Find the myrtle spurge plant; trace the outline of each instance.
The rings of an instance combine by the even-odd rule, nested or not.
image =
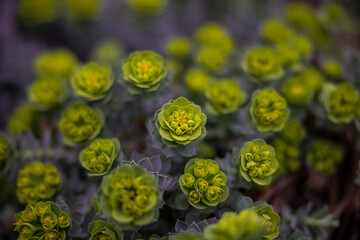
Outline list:
[[[66,238],[69,234],[71,227],[71,220],[68,212],[62,211],[56,203],[52,202],[39,202],[28,204],[22,212],[15,214],[15,218],[16,222],[14,224],[15,226],[14,231],[19,233],[18,239],[38,239],[55,240],[57,239],[62,240]]]
[[[157,0],[151,1],[131,0],[126,0],[125,2],[133,11],[141,16],[145,16],[146,17],[155,15],[162,11],[167,5],[169,1],[170,0]]]
[[[101,176],[108,173],[112,168],[115,161],[119,155],[120,151],[120,142],[115,138],[109,139],[97,138],[88,146],[81,151],[79,156],[80,162],[84,168],[88,170],[89,176]]]
[[[337,61],[333,59],[327,59],[323,62],[322,69],[323,73],[328,77],[333,80],[340,80],[342,77],[342,71],[341,67]]]
[[[108,65],[112,66],[118,64],[120,60],[123,56],[124,54],[124,50],[122,46],[118,42],[111,40],[104,40],[100,42],[99,42],[92,51],[91,56],[91,58],[93,61],[103,65]]]
[[[196,94],[203,94],[205,91],[207,87],[212,80],[210,75],[205,71],[198,69],[192,69],[188,71],[187,71],[185,75],[185,82],[187,87],[191,93]]]
[[[1,170],[8,161],[10,156],[10,146],[9,142],[6,137],[2,134],[0,132],[0,168]]]
[[[63,113],[59,123],[59,126],[64,135],[64,142],[68,145],[74,145],[82,141],[91,140],[97,136],[101,130],[104,123],[103,113],[99,110],[96,110],[83,103],[76,103],[66,110]]]
[[[64,3],[65,10],[66,12],[66,16],[73,20],[80,22],[88,22],[92,21],[99,16],[100,12],[102,8],[103,1],[101,0],[87,0],[89,1],[80,0],[79,4],[74,4],[74,2],[70,0],[65,0]]]
[[[261,219],[262,219],[261,226],[264,230],[265,228],[265,232],[262,236],[262,239],[273,239],[277,238],[279,234],[279,230],[280,218],[278,214],[274,211],[271,205],[265,204],[259,204],[256,208],[256,212]]]
[[[312,100],[314,92],[313,91],[311,87],[304,82],[303,78],[299,77],[293,77],[289,79],[288,79],[284,85],[283,90],[284,95],[287,101],[291,104],[295,106],[304,106],[308,104]]]
[[[34,162],[28,164],[18,173],[17,178],[16,189],[16,193],[20,202],[25,203],[31,203],[36,202],[40,200],[48,200],[52,198],[61,185],[62,180],[59,172],[57,168],[51,163]]]
[[[252,104],[250,109],[250,113],[253,121],[256,125],[257,129],[262,132],[268,132],[279,131],[283,128],[285,124],[289,114],[289,110],[287,108],[287,103],[285,99],[278,93],[273,89],[269,88],[264,90],[254,92],[252,99]]]
[[[206,106],[209,112],[216,115],[221,114],[227,114],[235,112],[241,105],[243,105],[246,100],[247,94],[242,90],[240,88],[238,84],[235,80],[225,80],[216,82],[210,84],[207,89],[205,94],[207,99],[207,104]]]
[[[83,97],[89,100],[98,100],[103,98],[106,96],[106,92],[110,89],[114,82],[113,77],[112,79],[111,69],[107,67],[100,66],[94,63],[90,63],[86,65],[72,78],[71,83],[76,95]]]
[[[285,24],[278,20],[274,19],[265,22],[261,28],[261,34],[263,38],[267,41],[271,43],[275,43],[279,44],[281,43],[285,43],[289,41],[292,35],[291,31]]]
[[[27,103],[21,105],[15,109],[12,115],[8,120],[7,125],[7,129],[11,132],[16,134],[19,133],[23,133],[30,129],[36,120],[37,120],[38,114],[35,110],[33,106]]]
[[[323,86],[324,78],[320,72],[320,71],[315,68],[308,68],[299,75],[299,76],[313,91],[317,91],[321,90],[322,86]]]
[[[215,206],[224,201],[228,198],[229,193],[229,189],[226,185],[227,177],[225,173],[219,170],[219,167],[215,160],[207,159],[201,159],[195,158],[190,160],[186,165],[184,170],[184,174],[179,178],[179,184],[183,193],[187,195],[189,203],[194,207],[200,209],[204,209],[210,206]]]
[[[102,239],[111,240],[119,240],[123,239],[123,233],[119,227],[111,225],[105,221],[101,220],[95,220],[89,224],[88,231],[90,235],[90,240],[104,240]]]
[[[174,57],[174,58],[183,59],[187,57],[189,57],[191,49],[191,40],[185,37],[179,36],[180,37],[176,37],[169,39],[166,45],[165,51],[167,54],[168,55]]]

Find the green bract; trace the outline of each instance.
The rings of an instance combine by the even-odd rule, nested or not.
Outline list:
[[[195,232],[180,232],[179,235],[178,233],[174,239],[175,240],[205,240],[201,233]]]
[[[309,57],[311,54],[313,50],[313,46],[311,42],[306,38],[304,36],[298,35],[294,35],[291,40],[301,57]]]
[[[97,138],[88,146],[81,151],[80,156],[80,161],[83,167],[89,171],[89,176],[100,176],[106,174],[110,171],[115,160],[119,154],[120,150],[120,143],[117,138],[107,139],[101,138]]]
[[[184,194],[188,195],[188,200],[190,204],[196,208],[200,209],[204,209],[209,206],[215,206],[224,201],[228,198],[229,193],[229,189],[226,185],[227,177],[225,173],[219,170],[219,167],[215,160],[207,159],[201,159],[195,158],[190,160],[189,160],[185,167],[184,173],[179,180],[179,184]]]
[[[246,74],[253,76],[261,80],[276,80],[282,77],[284,73],[282,66],[282,63],[275,51],[271,48],[267,47],[260,48],[252,48],[246,52],[241,63],[241,67]]]
[[[10,153],[10,145],[7,139],[4,135],[0,133],[0,168],[1,170],[9,159]]]
[[[106,92],[110,89],[114,82],[114,81],[111,75],[111,69],[107,67],[100,66],[94,63],[88,63],[72,78],[71,83],[76,95],[86,98],[89,100],[98,100],[103,98],[106,96]]]
[[[47,200],[51,198],[60,187],[61,183],[61,178],[60,174],[57,169],[54,165],[50,163],[34,162],[26,165],[23,170],[20,171],[17,177],[16,192],[20,202],[25,203],[30,203],[35,202],[41,200]]]
[[[323,77],[319,71],[314,68],[309,68],[307,69],[298,76],[303,79],[304,83],[306,83],[313,91],[317,91],[321,90],[324,81]]]
[[[222,216],[218,223],[207,226],[204,231],[204,236],[206,240],[257,240],[261,239],[261,237],[264,231],[261,226],[262,221],[254,209],[245,209],[238,214],[231,212],[225,212]]]
[[[272,206],[267,204],[262,204],[256,207],[256,213],[260,216],[262,220],[261,226],[264,230],[265,228],[265,232],[262,236],[263,239],[273,239],[277,238],[279,234],[279,230],[280,218],[277,213],[273,210]]]
[[[166,104],[164,104],[161,110],[158,114],[156,118],[156,127],[164,142],[164,143],[171,142],[175,142],[176,144],[185,145],[190,143],[190,142],[198,140],[205,135],[206,131],[204,127],[207,119],[205,114],[201,112],[201,108],[197,105],[183,97],[180,97],[175,100],[171,101]]]
[[[101,185],[100,206],[103,213],[120,223],[125,225],[144,225],[150,223],[157,218],[157,209],[162,197],[162,192],[159,187],[154,175],[146,172],[142,167],[138,166],[122,165],[116,169],[113,173],[104,177]]]
[[[164,62],[162,56],[150,51],[144,51],[140,52],[134,52],[122,63],[123,79],[120,80],[130,93],[134,94],[138,94],[144,92],[149,92],[154,91],[158,89],[161,83],[166,77],[167,73],[167,69]]]
[[[282,138],[289,143],[298,143],[305,137],[306,131],[305,127],[303,125],[300,121],[295,119],[290,119],[285,125],[281,133]]]
[[[271,89],[267,89],[259,91],[255,91],[252,97],[252,104],[250,109],[250,113],[252,117],[252,119],[255,123],[258,130],[262,132],[267,132],[280,131],[283,127],[288,117],[289,113],[287,106],[286,100],[273,89],[269,88]]]
[[[55,20],[58,16],[58,12],[59,2],[56,0],[21,0],[20,2],[19,0],[18,8],[17,12],[19,16],[24,24],[36,25],[45,24],[49,23]]]
[[[279,166],[276,172],[276,175],[281,175],[288,172],[293,172],[299,169],[301,165],[301,162],[299,158],[301,152],[300,148],[297,144],[286,141],[282,138],[276,138],[273,143],[276,153],[276,158],[278,159],[279,165]]]
[[[90,240],[121,240],[123,239],[123,235],[122,231],[110,224],[104,221],[100,220],[96,220],[92,222],[91,222],[88,227],[88,231],[90,235]]]
[[[300,55],[298,49],[292,44],[286,44],[282,43],[284,44],[278,44],[276,48],[276,52],[277,52],[279,59],[280,57],[281,62],[284,66],[288,66],[293,65],[298,62],[299,58],[300,60]]]
[[[314,93],[312,88],[300,77],[293,77],[289,79],[288,79],[284,85],[283,88],[283,92],[286,99],[290,104],[297,106],[304,106],[308,104],[312,100]]]
[[[125,1],[130,8],[139,14],[143,15],[148,16],[154,15],[163,10],[167,5],[169,1],[170,0],[154,0],[150,1],[136,0],[127,0]]]
[[[58,50],[46,51],[40,54],[35,60],[35,70],[37,75],[40,76],[56,78],[62,79],[69,80],[75,71],[77,65],[77,61],[76,56],[69,51],[65,49],[56,49]]]
[[[67,87],[63,81],[55,78],[44,77],[37,80],[29,86],[28,91],[28,98],[30,103],[38,110],[47,110],[64,102],[67,95]]]
[[[311,147],[309,151],[306,156],[306,164],[313,169],[318,172],[329,175],[333,174],[336,170],[337,166],[341,161],[343,157],[343,153],[341,148],[337,145],[328,141],[322,140],[314,143]]]
[[[340,65],[336,60],[332,59],[327,59],[324,63],[323,62],[322,69],[325,75],[332,79],[333,79],[337,80],[342,78],[343,72],[342,74],[342,69]]]
[[[168,40],[168,41],[165,48],[165,52],[170,56],[181,59],[189,56],[191,49],[191,44],[190,40],[186,37],[175,37]]]
[[[292,2],[288,4],[287,5],[285,11],[286,16],[290,21],[293,24],[298,28],[302,30],[305,28],[313,28],[316,23],[315,13],[312,7],[308,3],[299,1],[297,2]]]
[[[290,39],[291,35],[291,30],[279,20],[269,20],[265,22],[261,28],[261,34],[263,38],[267,41],[271,43],[285,43]]]
[[[207,88],[205,93],[207,100],[206,106],[209,111],[210,112],[216,115],[219,114],[227,114],[235,112],[239,107],[245,103],[247,95],[243,90],[241,90],[236,80],[222,80],[224,81],[215,82],[211,83]]]
[[[75,1],[69,0],[65,0],[64,3],[66,12],[69,17],[77,21],[86,22],[94,20],[99,14],[102,8],[103,2],[102,0],[79,0]]]
[[[240,163],[240,171],[241,175],[245,180],[249,182],[253,182],[259,185],[269,185],[272,179],[272,175],[274,174],[278,167],[278,161],[276,157],[275,149],[270,145],[266,144],[265,140],[259,139],[254,140],[246,143],[242,148],[239,154],[238,159]]]
[[[227,60],[228,55],[221,48],[212,46],[206,46],[208,45],[201,47],[198,51],[196,55],[196,62],[201,66],[210,71],[217,72],[223,69]]]
[[[114,65],[120,60],[124,53],[124,49],[123,48],[117,41],[109,40],[103,40],[96,45],[91,54],[91,59],[96,62],[100,64],[107,65]]]
[[[191,92],[196,94],[200,94],[204,93],[211,80],[211,76],[209,74],[202,70],[198,69],[194,69],[187,71],[185,75],[185,81],[186,85]]]
[[[63,112],[59,125],[61,130],[64,134],[64,142],[69,145],[74,145],[82,141],[91,140],[97,136],[101,130],[104,123],[104,118],[102,112],[99,110],[95,110],[83,103],[76,103]]]
[[[329,120],[337,124],[342,123],[350,123],[354,118],[355,113],[356,109],[359,99],[359,93],[355,89],[350,83],[342,83],[337,87],[330,85],[325,86],[325,97],[324,102],[325,108],[327,112]]]
[[[53,202],[39,202],[28,204],[25,209],[21,212],[15,214],[15,218],[16,222],[14,223],[15,227],[14,230],[20,233],[18,239],[29,239],[33,240],[37,239],[54,240],[64,240],[69,233],[71,228],[71,221],[67,212],[63,212],[58,205]],[[61,218],[66,215],[65,219]]]
[[[26,103],[16,108],[12,115],[8,120],[7,124],[7,128],[10,132],[15,133],[23,133],[30,129],[31,127],[34,123],[37,118],[38,115],[34,108],[30,104]]]

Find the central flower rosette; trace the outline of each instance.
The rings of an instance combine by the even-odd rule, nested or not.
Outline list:
[[[201,107],[189,101],[185,97],[181,97],[164,105],[158,115],[156,122],[156,126],[162,138],[168,141],[175,142],[179,144],[184,145],[188,144],[192,141],[198,140],[204,133],[205,129],[204,127],[207,119],[204,113],[201,112]]]

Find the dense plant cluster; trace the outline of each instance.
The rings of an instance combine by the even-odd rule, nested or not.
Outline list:
[[[359,201],[354,199],[360,195],[359,145],[360,119],[360,56],[358,44],[352,45],[350,40],[359,38],[356,20],[337,2],[327,1],[316,7],[302,1],[276,4],[269,1],[207,1],[208,17],[188,28],[176,32],[159,30],[172,14],[182,26],[184,18],[191,21],[184,13],[201,2],[158,0],[124,0],[114,11],[106,0],[19,0],[15,5],[19,30],[33,36],[54,28],[70,42],[52,49],[45,49],[26,64],[33,67],[28,76],[34,80],[26,86],[26,100],[16,107],[8,118],[0,137],[0,239],[42,240],[71,239],[114,240],[164,239],[177,240],[258,240],[359,239],[360,233],[355,227],[359,224]],[[120,38],[106,27],[119,23],[116,13],[122,15],[130,27]],[[159,42],[135,38],[136,32]],[[76,41],[83,35],[90,39],[90,44]],[[229,12],[230,18],[223,14],[221,5]],[[241,17],[247,18],[247,29],[243,25]],[[246,15],[242,8],[257,17]]]

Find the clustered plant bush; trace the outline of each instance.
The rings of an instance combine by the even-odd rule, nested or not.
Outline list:
[[[97,41],[86,55],[62,47],[41,52],[32,60],[33,82],[27,86],[27,100],[19,105],[8,119],[4,131],[0,136],[0,194],[7,198],[0,197],[0,239],[40,240],[73,239],[109,240],[166,239],[183,240],[246,240],[273,239],[302,240],[327,238],[339,224],[349,232],[341,239],[358,239],[360,233],[339,220],[355,194],[355,168],[341,188],[332,194],[326,184],[335,182],[342,178],[347,166],[358,167],[357,153],[360,127],[360,110],[359,73],[354,70],[360,66],[359,50],[337,44],[341,36],[353,37],[360,33],[350,15],[337,2],[326,2],[317,9],[302,1],[287,3],[276,16],[265,14],[254,33],[239,34],[241,22],[237,18],[235,26],[221,21],[203,21],[188,31],[163,37],[157,29],[158,21],[174,8],[187,9],[189,2],[161,0],[127,0],[120,4],[126,11],[121,12],[135,30],[163,40],[159,46],[137,46],[141,39],[122,44],[116,38]],[[17,4],[18,26],[32,34],[58,25],[64,27],[72,37],[88,33],[108,8],[103,0],[30,0],[20,0]],[[242,7],[249,11],[256,6],[265,12],[271,4],[260,1],[245,3],[224,1],[220,4],[235,9]],[[208,9],[222,12],[218,4],[210,0]],[[351,186],[348,194],[343,188],[345,184]],[[244,36],[252,36],[249,42]]]

